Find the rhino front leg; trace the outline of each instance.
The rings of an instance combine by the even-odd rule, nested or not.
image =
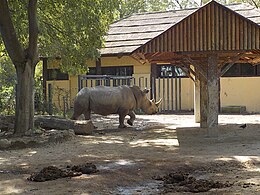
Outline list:
[[[132,126],[133,126],[133,123],[136,117],[135,118],[135,113],[132,111],[130,111],[128,115],[130,116],[130,119],[127,120],[127,123]]]
[[[125,116],[127,115],[128,111],[129,110],[119,110],[118,114],[119,112],[119,128],[125,128],[126,126],[124,123]]]

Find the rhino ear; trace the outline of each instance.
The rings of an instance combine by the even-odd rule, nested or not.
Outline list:
[[[145,94],[149,93],[149,89],[147,89],[145,88],[142,92]]]

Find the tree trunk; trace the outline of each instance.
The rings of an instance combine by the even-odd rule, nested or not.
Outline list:
[[[17,76],[16,99],[15,129],[13,134],[19,135],[23,135],[28,129],[33,129],[34,125],[33,116],[34,118],[34,75],[35,67],[38,62],[38,49],[37,45],[38,37],[37,12],[37,0],[29,0],[27,8],[28,8],[28,20],[29,34],[28,48],[23,48],[19,41],[18,37],[15,30],[11,16],[7,0],[0,0],[0,31],[6,49],[16,69]]]
[[[15,121],[15,125],[14,134],[19,135],[23,135],[27,130],[35,128],[34,127],[34,123],[33,121],[34,113],[34,68],[35,66],[28,60],[25,64],[20,66],[16,66],[17,79],[16,96],[16,108]]]

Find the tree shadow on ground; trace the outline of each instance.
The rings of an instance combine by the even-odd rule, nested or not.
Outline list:
[[[3,185],[0,189],[5,194],[10,194],[14,193],[19,194],[77,194],[84,193],[115,194],[115,190],[119,186],[127,186],[144,185],[148,182],[153,181],[153,176],[167,174],[172,171],[177,169],[181,169],[194,175],[199,178],[212,178],[220,180],[228,180],[237,182],[235,187],[232,187],[231,192],[239,190],[244,187],[239,187],[238,182],[246,183],[246,181],[253,183],[253,181],[245,179],[248,177],[255,179],[258,173],[259,163],[259,124],[249,124],[246,129],[237,129],[237,125],[228,124],[220,127],[218,137],[207,137],[207,130],[196,127],[182,127],[189,123],[192,119],[182,115],[144,116],[138,116],[134,127],[122,129],[118,129],[118,117],[113,116],[97,120],[106,125],[106,129],[102,126],[95,130],[93,135],[85,136],[79,136],[69,141],[49,144],[45,147],[27,148],[16,150],[11,150],[1,151],[0,162],[0,183]],[[80,164],[88,162],[95,164],[100,171],[92,175],[85,175],[75,178],[58,179],[58,180],[39,183],[30,182],[25,179],[32,173],[40,170],[44,167],[52,165],[62,167],[73,164]],[[256,189],[251,186],[245,189]]]

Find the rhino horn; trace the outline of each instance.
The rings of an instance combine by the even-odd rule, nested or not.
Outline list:
[[[158,102],[155,103],[156,106],[159,107],[162,101],[162,97]]]

